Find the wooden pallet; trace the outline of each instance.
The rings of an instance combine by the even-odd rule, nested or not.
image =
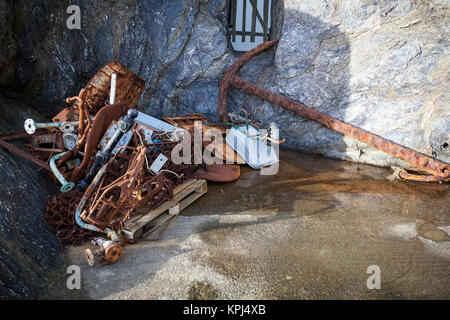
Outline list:
[[[207,184],[206,180],[198,179],[191,179],[178,186],[174,190],[174,197],[161,205],[157,208],[150,211],[144,215],[138,214],[132,215],[124,224],[123,234],[128,239],[137,239],[146,236],[170,219],[177,215],[184,209],[207,192]]]

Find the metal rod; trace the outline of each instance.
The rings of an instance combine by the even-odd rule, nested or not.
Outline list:
[[[258,97],[262,99],[278,105],[284,108],[294,112],[305,118],[315,121],[333,130],[352,137],[371,146],[394,156],[437,176],[444,177],[450,175],[450,166],[440,162],[432,158],[408,148],[387,140],[379,136],[324,114],[301,103],[282,96],[260,87],[250,82],[233,75],[230,83],[234,86]],[[445,168],[448,171],[445,175]]]
[[[82,198],[78,204],[75,213],[75,220],[78,226],[84,229],[92,231],[106,233],[111,240],[115,241],[119,241],[119,236],[116,232],[109,228],[106,228],[103,230],[93,225],[85,223],[81,218],[81,213],[88,199],[98,183],[105,172],[109,162],[106,162],[100,169],[97,173],[93,180],[89,185]]]
[[[102,230],[93,225],[88,224],[81,220],[81,213],[83,209],[86,202],[90,196],[96,185],[105,172],[109,162],[106,162],[100,169],[95,176],[93,180],[89,185],[84,194],[82,198],[77,206],[75,214],[75,219],[77,223],[81,228],[93,231],[100,232],[105,232],[105,231]],[[107,229],[106,228],[106,233],[107,232],[111,230]]]
[[[256,14],[257,10],[258,10],[256,5],[254,1],[250,1],[250,3],[252,7],[252,14],[251,29],[251,33],[250,42],[255,42],[256,24]],[[243,30],[244,32],[246,31],[244,30]]]
[[[232,2],[232,28],[231,32],[232,38],[232,42],[235,42],[236,40],[236,28],[237,20],[236,22],[237,12],[237,0],[231,0]]]
[[[138,113],[135,109],[130,109],[125,116],[122,116],[119,120],[117,124],[117,130],[111,138],[103,150],[98,151],[94,158],[94,162],[87,174],[82,180],[78,181],[77,185],[77,189],[81,190],[85,190],[88,186],[102,165],[104,165],[110,158],[113,150],[122,137],[133,125]]]
[[[242,0],[243,2],[242,25],[242,30],[245,31],[246,31],[246,6],[247,0]],[[245,42],[245,34],[243,33],[241,37],[243,39],[240,41]]]
[[[29,133],[25,132],[15,132],[17,133],[13,133],[2,135],[0,135],[0,139],[5,140],[3,141],[18,139],[26,137],[30,136],[29,135]],[[42,132],[44,132],[43,129]],[[35,133],[36,135],[36,132]]]
[[[14,153],[36,164],[44,169],[48,171],[52,171],[49,165],[46,163],[21,150],[16,147],[13,145],[6,142],[2,139],[0,139],[0,146],[1,146]]]
[[[263,12],[264,18],[263,20],[264,22],[262,26],[263,28],[264,37],[263,41],[267,41],[268,39],[268,28],[269,10],[269,0],[264,0],[264,5]]]
[[[237,74],[244,65],[253,57],[257,55],[262,52],[266,51],[272,48],[279,40],[273,40],[264,42],[253,49],[245,53],[234,63],[232,65],[225,74],[222,80],[221,85],[218,96],[218,115],[219,121],[223,123],[228,121],[228,115],[226,107],[228,96],[230,77],[235,74]]]
[[[114,73],[112,73],[111,76],[111,85],[110,96],[110,100],[109,102],[111,105],[115,103],[116,89],[116,83],[117,75]]]
[[[262,27],[264,24],[264,20],[261,16],[257,8],[257,1],[255,0],[249,0],[251,4],[255,9],[256,10],[255,13],[256,17],[259,21]]]
[[[78,126],[79,122],[78,121],[68,122],[55,122],[41,123],[37,123],[32,119],[26,119],[24,126],[25,129],[28,134],[34,134],[37,129],[44,129],[57,127],[61,127],[61,128],[69,125],[74,126]]]

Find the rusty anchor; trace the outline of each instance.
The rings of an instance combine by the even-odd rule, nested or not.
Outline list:
[[[230,85],[269,102],[276,104],[286,109],[294,112],[303,117],[317,122],[333,130],[349,136],[411,164],[414,172],[425,172],[430,175],[424,175],[411,173],[404,169],[399,171],[398,176],[403,179],[422,181],[436,181],[440,182],[445,181],[450,181],[450,165],[418,152],[385,139],[377,135],[357,127],[334,118],[307,106],[301,103],[280,95],[241,78],[237,75],[243,66],[253,57],[274,47],[278,42],[278,40],[271,40],[263,43],[257,46],[253,49],[247,52],[234,63],[226,72],[222,80],[218,98],[218,117],[220,122],[228,122],[228,116],[226,106],[228,93]]]

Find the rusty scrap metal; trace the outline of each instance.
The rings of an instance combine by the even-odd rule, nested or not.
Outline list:
[[[228,113],[229,118],[232,123],[235,124],[249,124],[258,129],[262,129],[261,128],[264,124],[264,112],[263,107],[260,106],[256,107],[250,120],[248,113],[246,109],[242,108],[239,109],[238,113]],[[259,110],[262,116],[261,120],[257,120],[256,121],[255,116]],[[242,116],[241,113],[244,113],[245,116]]]
[[[139,146],[135,152],[135,156],[130,160],[127,171],[120,177],[110,184],[105,187],[99,187],[91,204],[87,210],[82,213],[82,219],[103,229],[110,224],[112,219],[130,196],[134,198],[140,198],[141,197],[142,188],[137,181],[138,175],[143,168],[147,148],[143,146]],[[125,215],[128,216],[135,207],[130,207]]]
[[[450,178],[444,179],[438,176],[430,175],[418,172],[414,173],[409,172],[409,170],[405,169],[398,172],[398,177],[405,180],[410,180],[424,182],[442,182],[442,181],[446,182],[450,181]]]
[[[200,114],[192,113],[182,117],[166,117],[161,119],[171,124],[187,130],[193,129],[196,121],[202,121],[202,136],[206,136],[209,129],[218,130],[224,138],[226,134],[226,125],[220,125],[209,119],[205,116]],[[222,145],[219,145],[220,141],[215,139],[210,142],[206,140],[202,141],[203,147],[213,154],[219,159],[224,160],[228,163],[245,164],[245,160],[232,149],[225,141],[225,139],[222,139]],[[218,154],[217,150],[222,150],[222,154]],[[218,180],[209,180],[214,181],[218,182]],[[222,182],[230,181],[226,180]]]
[[[42,168],[48,171],[52,171],[49,165],[41,160],[21,150],[13,145],[8,143],[2,139],[0,139],[0,146],[1,146],[14,153],[36,164]]]
[[[9,134],[1,135],[0,138],[1,140],[6,141],[24,138],[29,138],[30,143],[24,145],[30,152],[32,157],[42,161],[46,162],[53,153],[60,152],[64,149],[63,140],[58,135],[56,131],[51,131],[44,129],[38,129],[35,133],[31,135],[26,132],[18,132]],[[29,153],[25,157],[23,153],[14,152],[17,148],[13,150],[14,146],[8,144],[7,147],[4,143],[5,148],[7,148],[11,151],[23,156],[29,160]]]
[[[115,102],[122,102],[126,104],[127,108],[132,108],[137,102],[145,87],[145,81],[139,77],[119,62],[115,61],[107,64],[100,69],[88,83],[84,88],[86,92],[85,100],[91,112],[96,112],[106,104],[109,100],[111,81],[111,76],[114,72],[117,75],[115,97]]]
[[[43,161],[48,162],[51,157],[55,154],[60,153],[59,149],[64,151],[64,145],[63,134],[59,130],[55,129],[51,129],[44,133],[38,135],[34,134],[29,136],[30,142],[31,143],[25,144],[25,146],[33,156]]]
[[[36,122],[32,119],[26,119],[24,125],[24,127],[27,133],[31,135],[35,133],[37,129],[39,129],[60,128],[61,131],[67,131],[71,129],[74,130],[74,126],[78,125],[78,121],[72,122],[58,122],[38,123]]]
[[[237,180],[240,176],[241,172],[240,171],[240,166],[233,164],[208,164],[203,168],[199,168],[193,173],[192,178],[199,179],[204,179],[209,181],[220,182],[229,182]]]
[[[83,161],[72,173],[69,179],[71,181],[77,181],[83,173],[90,159],[95,152],[99,141],[110,124],[112,120],[118,120],[126,111],[135,105],[143,91],[145,86],[145,81],[140,78],[135,74],[119,62],[115,61],[107,64],[100,69],[80,92],[78,96],[67,98],[65,102],[76,104],[76,108],[66,108],[54,118],[74,117],[78,116],[79,126],[78,134],[79,138],[76,147],[59,160],[58,166],[76,156],[85,146],[85,155]],[[112,74],[116,74],[115,105],[105,106],[109,100]],[[91,115],[95,115],[94,119],[91,123]],[[88,122],[85,127],[84,119]],[[75,115],[71,113],[72,109]]]
[[[0,139],[4,140],[5,141],[19,139],[27,137],[27,138],[31,136],[26,132],[14,132],[16,133],[11,133],[0,135]],[[38,129],[35,133],[36,136],[43,133],[47,132],[47,130],[42,129]]]
[[[52,118],[53,123],[54,122],[67,122],[78,121],[79,117],[79,111],[77,107],[67,107],[62,110],[56,115]],[[67,98],[66,101],[67,103]]]
[[[122,116],[117,123],[117,130],[108,142],[106,146],[101,150],[97,152],[94,158],[94,163],[90,168],[86,176],[82,180],[78,182],[77,187],[81,190],[85,190],[92,180],[100,168],[102,166],[107,163],[110,158],[112,154],[113,150],[121,138],[133,125],[138,113],[135,109],[129,109],[126,115]],[[83,162],[86,157],[86,153],[85,155]]]
[[[89,265],[92,266],[95,264],[96,258],[98,256],[102,257],[100,261],[103,264],[113,264],[118,261],[120,257],[122,252],[122,248],[120,244],[116,242],[106,239],[100,238],[96,238],[92,240],[93,244],[98,247],[93,251],[89,248],[85,249],[85,257]]]
[[[161,153],[170,158],[171,150],[177,144],[173,142],[167,142],[149,145],[142,138],[142,134],[134,131],[134,141],[136,148],[124,146],[125,152],[117,152],[107,168],[107,174],[92,193],[94,196],[89,199],[86,210],[82,212],[81,219],[101,229],[111,226],[113,230],[123,230],[123,224],[130,216],[133,211],[143,215],[173,197],[173,188],[188,179],[193,170],[193,166],[184,164],[174,165],[171,161],[167,161],[162,171],[156,175],[150,172],[149,165]],[[126,153],[133,149],[131,155]]]
[[[61,242],[65,244],[69,243],[78,245],[98,234],[94,231],[105,233],[114,238],[115,232],[123,229],[123,222],[130,217],[131,212],[143,215],[173,197],[173,187],[189,179],[195,167],[188,164],[175,165],[172,161],[167,161],[164,167],[165,170],[155,175],[148,170],[148,165],[161,153],[169,158],[172,150],[178,143],[169,141],[150,144],[145,142],[137,131],[133,131],[133,137],[131,146],[123,146],[124,152],[120,149],[108,163],[101,170],[84,194],[76,190],[60,194],[52,198],[47,205],[46,215],[47,219],[54,227]],[[154,139],[160,138],[154,133]],[[62,217],[64,211],[66,216]]]
[[[67,181],[65,176],[59,171],[56,165],[56,160],[57,160],[66,154],[67,153],[59,153],[51,158],[50,161],[50,166],[54,175],[57,179],[62,185],[60,189],[61,192],[63,193],[71,191],[75,186],[75,182],[69,182]]]
[[[118,120],[127,112],[127,107],[125,103],[117,103],[117,104],[105,106],[97,113],[86,136],[84,147],[84,156],[81,164],[74,169],[69,179],[71,181],[77,181],[83,173],[92,157],[96,152],[98,144],[106,131],[113,120]],[[81,139],[73,151],[69,152],[65,157],[61,158],[58,164],[60,164],[76,156],[83,146],[83,142]]]
[[[89,129],[91,125],[91,118],[89,112],[86,107],[85,97],[86,93],[85,89],[82,89],[79,94],[79,95],[74,97],[70,97],[66,99],[66,103],[70,104],[75,103],[76,103],[76,108],[78,112],[78,114],[79,120],[78,118],[79,125],[78,132],[78,136],[80,140],[84,140],[84,138],[87,134],[87,132]],[[85,119],[87,121],[87,125],[85,128]]]
[[[375,148],[401,159],[430,174],[440,181],[450,181],[450,165],[437,160],[408,148],[387,140],[377,135],[336,119],[309,107],[301,103],[272,92],[253,83],[238,77],[237,74],[244,65],[253,57],[262,52],[269,50],[278,43],[278,39],[264,42],[253,49],[247,52],[232,65],[225,74],[221,83],[218,99],[218,111],[219,121],[224,122],[228,122],[228,116],[226,106],[228,93],[230,85],[240,89],[267,101],[278,105],[286,109],[294,112],[303,117],[317,122],[331,129],[354,138]],[[409,176],[403,173],[404,178]]]

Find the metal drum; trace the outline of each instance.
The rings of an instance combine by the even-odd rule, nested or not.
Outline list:
[[[86,95],[86,100],[90,113],[96,113],[100,108],[109,103],[109,98],[111,82],[111,74],[115,73],[117,76],[116,93],[115,102],[125,102],[128,109],[132,108],[137,102],[145,87],[145,81],[139,77],[119,62],[115,61],[103,66],[88,83],[85,87]]]

